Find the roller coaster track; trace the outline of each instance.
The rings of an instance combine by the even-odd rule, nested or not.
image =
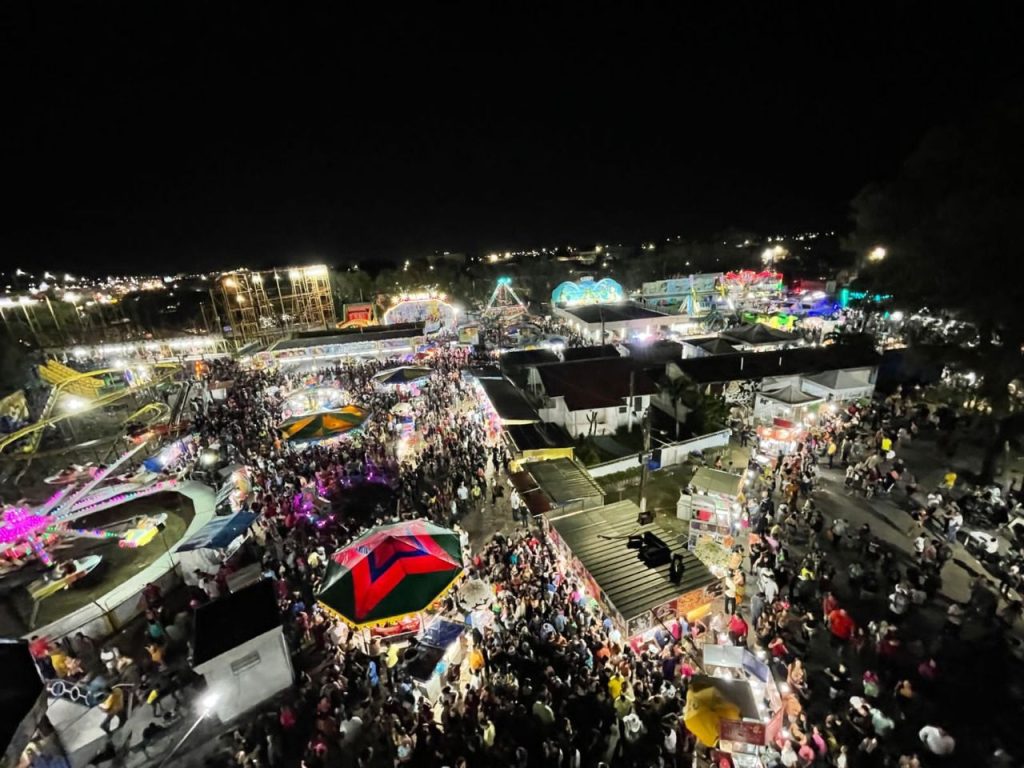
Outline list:
[[[73,384],[90,377],[123,372],[124,369],[116,368],[103,369],[76,374],[60,382],[53,387],[39,420],[0,439],[0,454],[23,439],[29,438],[21,447],[20,453],[34,454],[38,448],[45,429],[68,419],[110,404],[129,396],[170,381],[182,368],[176,363],[158,363],[153,366],[155,375],[146,382],[91,399],[83,399],[83,405],[72,412],[52,415],[62,393]]]

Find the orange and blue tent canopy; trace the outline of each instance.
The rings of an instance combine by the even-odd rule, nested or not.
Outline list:
[[[324,439],[343,434],[364,424],[370,414],[368,410],[356,405],[347,405],[339,409],[311,413],[293,417],[278,425],[287,440],[313,440]]]

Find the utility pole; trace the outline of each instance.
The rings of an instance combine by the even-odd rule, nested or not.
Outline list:
[[[630,372],[629,387],[629,398],[627,407],[628,421],[628,430],[631,434],[633,427],[633,419],[635,391],[635,368],[631,368]]]
[[[639,489],[639,504],[641,517],[646,513],[646,500],[645,489],[648,472],[648,464],[650,456],[651,435],[650,432],[650,409],[648,408],[644,413],[642,420],[643,436],[643,451],[640,453],[639,458],[641,465],[641,473]]]

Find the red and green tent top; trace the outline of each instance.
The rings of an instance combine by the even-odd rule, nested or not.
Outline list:
[[[423,610],[448,591],[463,573],[462,556],[458,534],[422,519],[377,527],[331,556],[323,586],[317,596],[318,601],[333,614],[356,628],[386,623]]]

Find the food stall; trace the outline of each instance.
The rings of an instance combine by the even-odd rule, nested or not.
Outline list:
[[[558,557],[559,572],[573,576],[580,589],[579,599],[595,611],[602,610],[614,623],[624,637],[637,649],[652,639],[659,630],[665,630],[669,622],[680,616],[693,620],[706,614],[720,589],[719,582],[698,558],[678,542],[678,537],[655,524],[638,524],[640,508],[630,500],[565,514],[545,515],[542,519],[546,534]]]
[[[807,434],[803,425],[786,419],[775,417],[771,424],[758,426],[756,430],[759,451],[770,457],[784,456],[795,452]]]
[[[677,518],[690,521],[688,547],[693,551],[701,538],[710,538],[729,549],[743,529],[742,507],[744,476],[703,467],[695,472],[686,491],[682,492],[677,503]]]
[[[691,724],[699,729],[702,742],[716,754],[712,765],[718,766],[723,758],[728,758],[728,764],[740,768],[761,768],[766,747],[774,742],[783,726],[785,695],[776,683],[767,662],[744,647],[706,644],[703,649],[703,661],[706,674],[694,676],[690,685],[691,695],[724,702],[730,706],[719,706],[713,711],[690,711],[684,717],[690,727],[692,718],[698,718]],[[714,722],[708,722],[713,714]]]

